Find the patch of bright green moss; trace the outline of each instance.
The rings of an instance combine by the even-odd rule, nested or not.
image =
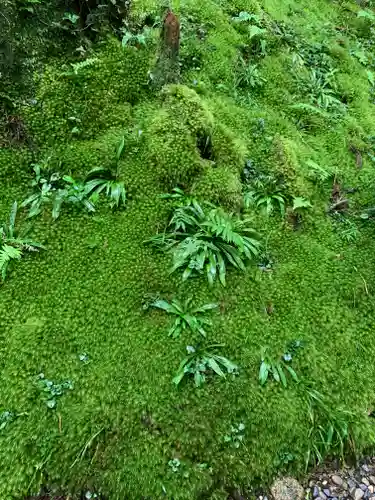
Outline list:
[[[341,186],[359,188],[350,198],[355,214],[373,201],[374,166],[366,153],[369,135],[375,135],[374,106],[369,101],[367,76],[342,45],[334,56],[339,92],[347,98],[347,111],[343,116],[311,118],[300,116],[290,107],[302,98],[290,73],[290,47],[274,44],[258,67],[268,81],[261,93],[246,89],[242,102],[233,90],[233,68],[243,39],[231,22],[232,9],[258,12],[256,1],[199,2],[192,0],[173,6],[185,16],[190,13],[195,23],[209,25],[201,69],[182,73],[183,85],[168,86],[157,94],[147,86],[147,73],[155,62],[154,48],[124,49],[115,40],[93,50],[98,62],[83,69],[82,78],[67,77],[68,65],[46,67],[37,85],[36,103],[24,111],[34,147],[0,150],[0,215],[5,218],[14,199],[20,201],[29,194],[30,163],[51,154],[63,172],[82,177],[94,167],[111,167],[118,142],[125,136],[125,146],[118,170],[130,196],[126,210],[112,212],[102,203],[93,217],[67,209],[55,223],[47,213],[35,220],[32,236],[46,244],[48,251],[23,258],[0,291],[1,409],[23,414],[0,432],[0,498],[11,499],[38,492],[40,484],[58,485],[62,491],[77,494],[91,490],[113,499],[150,497],[179,499],[216,498],[235,484],[247,489],[278,474],[277,458],[285,452],[295,456],[288,473],[299,475],[304,469],[309,427],[306,399],[302,386],[290,383],[286,389],[272,382],[261,388],[258,379],[261,346],[268,346],[273,357],[281,356],[290,340],[303,340],[306,346],[292,363],[297,373],[329,398],[333,408],[341,406],[355,414],[358,449],[372,442],[367,412],[375,403],[373,358],[374,234],[372,223],[351,217],[360,232],[356,243],[343,242],[326,213],[333,186],[312,184],[307,159],[338,172]],[[144,241],[165,227],[171,205],[159,195],[179,184],[198,196],[234,209],[241,204],[241,174],[246,160],[259,169],[283,178],[289,195],[309,196],[315,207],[297,232],[275,215],[265,219],[256,212],[249,213],[273,260],[273,272],[263,272],[254,265],[245,274],[229,271],[227,288],[209,286],[202,278],[181,282],[179,274],[170,275],[170,259],[145,245]],[[198,391],[191,383],[176,390],[171,380],[193,339],[187,335],[172,341],[167,334],[169,319],[160,312],[144,309],[144,303],[155,297],[186,299],[193,296],[196,305],[217,301],[221,308],[213,314],[209,341],[225,344],[221,352],[240,366],[238,378],[212,379]],[[350,15],[336,4],[266,0],[258,3],[275,20],[283,20],[312,43],[335,29],[338,20]],[[72,380],[74,389],[60,396],[55,411],[47,408],[34,382],[41,371],[50,381]],[[245,423],[245,446],[235,449],[223,440],[233,424]],[[134,1],[135,14],[158,10],[162,2]],[[364,149],[362,169],[358,169],[350,144]],[[175,457],[182,462],[177,473],[167,463]],[[79,360],[85,352],[89,363]]]

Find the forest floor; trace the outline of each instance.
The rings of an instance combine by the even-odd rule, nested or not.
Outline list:
[[[29,57],[34,77],[7,116],[0,149],[0,221],[7,221],[14,201],[18,201],[17,228],[32,225],[30,237],[46,247],[38,252],[27,252],[10,268],[0,290],[0,499],[18,499],[47,489],[86,498],[121,499],[226,499],[234,489],[246,498],[281,474],[302,478],[308,470],[327,457],[359,456],[374,445],[375,378],[374,307],[375,279],[374,225],[375,171],[375,15],[369,2],[313,0],[175,0],[171,6],[182,27],[176,83],[158,87],[160,63],[161,0],[133,0],[126,31],[93,41],[80,38],[71,52]],[[227,265],[226,287],[217,278],[211,286],[204,273],[183,280],[180,270],[171,273],[172,257],[144,243],[166,227],[177,200],[160,197],[176,188],[201,201],[212,203],[245,220],[258,232],[262,251],[242,271]],[[198,388],[188,374],[178,386],[172,381],[183,358],[203,344],[222,344],[219,352],[239,368],[223,378],[204,368],[205,382]],[[176,339],[167,335],[175,318],[151,305],[158,300],[191,300],[195,307],[213,303],[218,306],[205,314],[213,323],[207,327],[207,339],[198,339],[185,330]],[[80,198],[87,174],[94,168],[111,169],[126,188],[126,206],[112,209],[104,191],[93,200],[95,212]],[[50,203],[58,189],[75,191],[61,206]],[[22,202],[36,193],[41,204],[34,214]],[[263,351],[270,368],[267,380],[259,379]],[[32,23],[39,10],[36,4],[26,20]]]

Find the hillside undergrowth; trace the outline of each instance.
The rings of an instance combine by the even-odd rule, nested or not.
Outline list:
[[[181,25],[179,82],[157,87],[155,81],[164,3],[156,0],[133,0],[125,22],[107,29],[116,12],[106,11],[102,37],[61,20],[67,29],[65,50],[41,57],[15,98],[6,74],[1,92],[14,102],[4,115],[0,145],[0,221],[7,221],[13,202],[18,201],[20,224],[28,226],[33,240],[41,243],[44,250],[16,261],[0,286],[0,423],[0,498],[9,499],[45,492],[112,499],[169,498],[185,500],[195,498],[222,499],[235,490],[250,498],[257,485],[266,485],[279,473],[298,475],[327,457],[352,458],[374,445],[374,246],[375,120],[374,115],[375,62],[373,54],[375,19],[372,2],[267,0],[180,0],[170,4]],[[186,322],[180,335],[168,335],[172,319],[152,304],[188,304],[186,314],[195,314],[203,303],[212,307],[204,337]],[[121,182],[122,204],[88,187],[93,169],[112,173],[111,182]],[[37,17],[48,23],[48,13],[36,2],[22,1],[33,9],[20,15],[24,23],[11,29],[24,29]],[[65,189],[64,176],[73,180],[57,217],[52,217],[53,196]],[[172,240],[179,241],[180,255],[160,252],[147,243],[155,234],[170,251]],[[35,215],[22,202],[39,193],[46,197]],[[170,223],[175,213],[190,213],[188,226]],[[257,235],[250,253],[244,246],[244,230]],[[267,363],[267,380],[258,381],[262,362]],[[190,210],[195,203],[206,208],[203,217]],[[219,240],[225,259],[224,268],[216,246]],[[81,203],[69,203],[78,195]]]

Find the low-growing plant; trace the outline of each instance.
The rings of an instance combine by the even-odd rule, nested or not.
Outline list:
[[[125,182],[119,181],[119,163],[125,148],[125,137],[122,137],[118,146],[116,149],[116,154],[115,158],[116,168],[114,173],[111,169],[101,168],[102,167],[92,169],[87,176],[84,183],[86,192],[91,198],[93,195],[98,196],[101,192],[105,191],[106,196],[110,199],[110,204],[111,208],[117,208],[121,205],[126,206],[126,191],[124,183]]]
[[[155,236],[147,241],[160,249],[172,254],[173,260],[172,273],[181,268],[185,269],[182,276],[184,280],[197,274],[206,274],[209,284],[213,284],[217,276],[222,286],[226,285],[226,270],[228,264],[240,270],[245,271],[245,262],[251,260],[258,255],[260,247],[259,237],[255,230],[250,227],[248,219],[242,219],[233,213],[229,213],[208,203],[202,204],[193,199],[189,204],[176,208],[168,226],[171,230]]]
[[[60,216],[61,208],[64,204],[69,204],[80,208],[84,208],[89,212],[94,212],[95,208],[92,194],[87,187],[85,182],[75,180],[73,177],[66,175],[62,176],[57,172],[49,174],[47,169],[44,173],[41,169],[47,165],[45,164],[35,164],[33,168],[35,176],[31,184],[36,191],[22,202],[22,207],[29,207],[28,217],[31,218],[39,214],[43,211],[43,205],[48,204],[52,204],[52,216],[55,221]]]
[[[142,31],[143,32],[138,33],[134,33],[126,29],[121,30],[123,34],[122,39],[122,47],[131,46],[137,48],[142,46],[146,46],[147,42],[150,38],[152,34],[152,28],[145,26]]]
[[[254,186],[245,192],[244,197],[244,202],[245,208],[250,208],[251,206],[255,206],[268,216],[277,209],[283,218],[285,214],[286,198],[281,187],[274,178],[267,176],[262,176],[254,182]]]
[[[36,191],[25,200],[22,202],[21,207],[29,207],[28,217],[30,218],[42,213],[43,205],[47,203],[53,203],[53,198],[56,196],[61,178],[58,172],[49,173],[47,168],[48,160],[41,164],[32,164],[35,176],[31,183],[31,185]],[[43,168],[46,168],[45,172],[42,172]]]
[[[179,459],[177,458],[175,458],[168,461],[168,465],[172,471],[172,472],[177,473],[180,469],[181,463]]]
[[[178,386],[185,377],[193,376],[196,387],[200,387],[206,380],[209,373],[214,373],[224,378],[229,374],[236,375],[238,372],[238,367],[228,359],[222,356],[216,354],[215,350],[219,347],[223,347],[223,344],[213,344],[206,347],[199,347],[187,346],[188,356],[183,359],[176,374],[172,382]]]
[[[271,358],[267,353],[267,348],[262,348],[261,355],[261,363],[259,373],[259,381],[261,385],[265,385],[271,376],[276,382],[280,383],[285,387],[287,387],[287,379],[284,369],[290,374],[292,378],[295,382],[299,382],[298,376],[287,360],[281,358],[275,359]]]
[[[170,304],[164,300],[157,300],[151,305],[154,307],[163,310],[169,314],[176,316],[174,323],[170,329],[168,335],[174,338],[179,337],[182,332],[189,329],[194,333],[198,333],[204,337],[206,337],[205,325],[211,325],[210,321],[202,316],[208,311],[217,308],[219,305],[212,303],[197,307],[193,307],[191,303],[193,299],[189,298],[183,303],[177,300],[172,300]]]
[[[0,269],[3,282],[5,281],[8,271],[16,261],[20,260],[25,252],[37,252],[41,249],[46,249],[41,243],[26,238],[27,232],[29,231],[20,232],[15,228],[17,213],[17,202],[14,202],[12,206],[9,219],[9,223],[3,223],[0,227]]]
[[[95,212],[95,207],[90,197],[90,195],[84,182],[76,180],[72,177],[65,174],[62,179],[65,183],[65,187],[58,190],[53,200],[52,212],[52,216],[55,220],[59,217],[62,205],[67,204],[80,208],[84,208],[89,212]]]
[[[303,92],[307,94],[311,103],[316,105],[325,110],[328,110],[333,108],[339,110],[343,110],[344,106],[342,102],[336,97],[337,93],[333,77],[335,72],[334,71],[328,72],[330,73],[319,72],[312,68],[307,78],[297,78],[298,85]]]
[[[306,471],[310,464],[321,464],[328,455],[337,455],[344,463],[344,456],[347,451],[355,451],[353,431],[354,415],[352,412],[338,408],[335,409],[330,406],[328,398],[317,391],[308,387],[306,391],[308,403],[308,410],[310,422],[310,427],[308,435],[309,441],[308,449],[306,455]]]
[[[73,390],[73,383],[69,380],[64,381],[60,383],[56,383],[50,380],[46,379],[43,373],[40,373],[37,378],[37,387],[41,392],[46,405],[50,409],[56,408],[57,402],[57,398],[61,397],[67,390]]]
[[[310,158],[306,163],[310,170],[309,175],[310,178],[318,183],[322,184],[329,180],[331,180],[335,175],[335,173],[328,169],[324,167],[323,167],[312,160]]]
[[[360,234],[356,224],[348,218],[339,214],[338,213],[337,221],[338,221],[335,225],[337,231],[340,237],[343,240],[348,243],[352,243],[357,240]]]
[[[308,212],[308,210],[313,207],[312,206],[311,202],[307,199],[303,197],[294,197],[293,200],[293,205],[292,209],[294,213],[301,217]]]
[[[239,88],[246,89],[246,88],[255,89],[264,86],[267,80],[262,76],[258,68],[257,64],[252,64],[245,61],[241,56],[238,62],[236,74],[235,79],[235,88]]]
[[[2,431],[19,417],[27,415],[28,414],[26,412],[18,413],[11,411],[6,410],[0,413],[0,432]]]
[[[245,425],[244,423],[240,423],[238,424],[232,425],[229,433],[224,436],[224,442],[227,443],[231,443],[234,448],[239,448],[242,443],[243,445],[244,437]]]

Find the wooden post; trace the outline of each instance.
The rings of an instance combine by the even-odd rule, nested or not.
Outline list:
[[[161,34],[160,47],[160,51],[157,63],[153,74],[153,79],[154,83],[157,87],[161,87],[166,84],[171,83],[178,83],[180,76],[179,58],[180,40],[180,23],[178,18],[169,8],[164,18]]]

